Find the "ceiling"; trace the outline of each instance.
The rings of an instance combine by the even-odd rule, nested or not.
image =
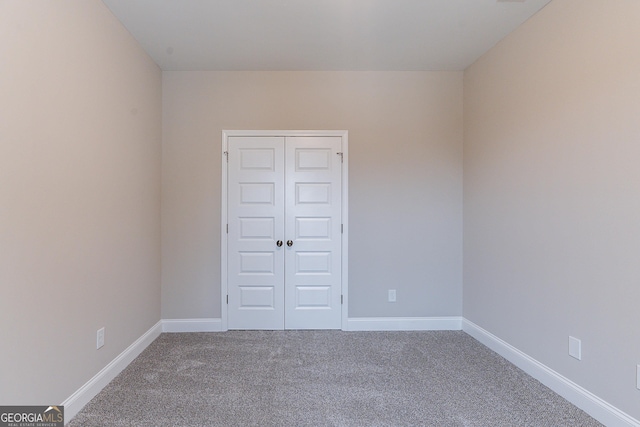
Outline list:
[[[102,0],[163,70],[463,70],[508,34],[547,4],[551,0]]]

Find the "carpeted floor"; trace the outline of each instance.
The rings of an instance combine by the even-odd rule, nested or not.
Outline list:
[[[163,334],[155,341],[76,416],[68,425],[72,427],[87,426],[457,426],[599,426],[598,422],[462,331],[405,332],[269,331],[232,331],[221,333]]]

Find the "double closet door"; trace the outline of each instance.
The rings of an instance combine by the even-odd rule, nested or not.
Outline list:
[[[276,137],[230,136],[228,140],[227,218],[228,222],[227,261],[228,280],[227,287],[227,321],[229,329],[341,329],[341,229],[341,199],[342,161],[341,136]]]

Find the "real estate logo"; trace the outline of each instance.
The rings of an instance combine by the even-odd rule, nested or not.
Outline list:
[[[64,427],[64,406],[0,406],[0,427]]]

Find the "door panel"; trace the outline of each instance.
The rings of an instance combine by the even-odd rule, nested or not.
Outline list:
[[[296,218],[295,232],[294,236],[296,240],[313,239],[317,240],[320,239],[324,239],[328,240],[331,239],[331,217],[321,217],[317,218],[309,217],[303,218]]]
[[[341,158],[338,154],[341,150],[341,137],[287,137],[285,164],[286,169],[285,228],[293,244],[286,248],[285,263],[285,328],[296,329],[340,329],[341,322]]]
[[[331,204],[331,183],[316,182],[314,183],[295,183],[295,204],[299,206],[300,205],[310,204],[319,205],[319,204],[326,205]]]
[[[240,292],[240,307],[247,309],[247,308],[272,310],[275,305],[275,291],[274,287],[266,286],[243,286],[239,286]]]
[[[239,182],[240,196],[239,204],[242,206],[253,205],[266,205],[275,206],[275,183],[258,183],[242,182],[240,184]]]
[[[239,234],[238,238],[241,240],[262,239],[275,240],[275,218],[271,217],[262,218],[260,217],[253,217],[249,218],[243,217],[238,218],[239,224]]]
[[[284,137],[263,137],[256,143],[256,138],[230,137],[228,141],[228,255],[228,304],[227,317],[229,329],[284,329],[284,275],[283,271],[284,249],[275,244],[284,235]]]

